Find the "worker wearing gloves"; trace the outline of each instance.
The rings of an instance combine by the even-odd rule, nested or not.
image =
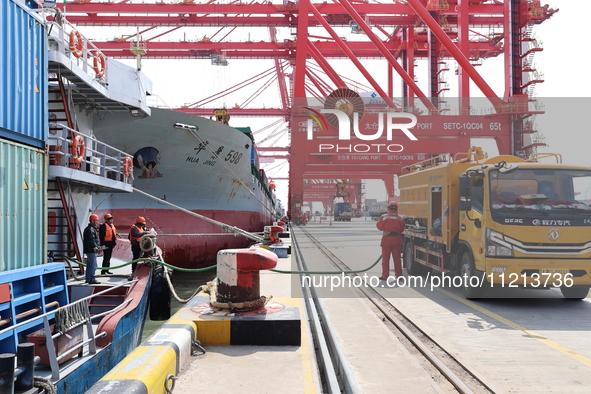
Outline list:
[[[381,215],[375,226],[382,231],[382,238],[380,244],[382,248],[382,272],[381,279],[386,280],[389,275],[389,266],[390,256],[393,256],[395,277],[402,277],[402,268],[401,257],[403,242],[403,233],[405,229],[405,223],[404,218],[397,213],[398,209],[398,204],[393,200],[388,201],[388,213]]]

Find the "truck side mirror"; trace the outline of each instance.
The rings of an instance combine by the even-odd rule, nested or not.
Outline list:
[[[470,200],[462,199],[460,201],[459,210],[462,211],[470,211],[471,209],[471,202]]]
[[[471,184],[471,177],[464,173],[459,176],[459,193],[460,197],[468,197],[470,196]]]

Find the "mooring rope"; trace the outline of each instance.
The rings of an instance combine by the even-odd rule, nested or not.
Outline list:
[[[64,334],[79,324],[88,320],[88,317],[86,313],[86,309],[83,303],[84,301],[79,301],[63,306],[56,310],[55,323],[55,327],[56,331]]]
[[[257,309],[267,304],[267,302],[271,300],[272,296],[268,298],[266,296],[262,296],[256,300],[247,301],[236,303],[229,302],[225,303],[219,302],[217,300],[217,289],[216,285],[212,282],[207,282],[207,285],[203,285],[198,289],[210,295],[210,303],[214,308],[221,309],[227,309],[230,311],[248,311]]]
[[[206,221],[222,228],[222,230],[228,232],[232,232],[241,235],[258,242],[263,242],[264,238],[254,234],[241,229],[237,227],[226,224],[191,211],[147,193],[136,188],[133,188],[134,191],[153,199],[157,201],[170,206],[183,212]]]

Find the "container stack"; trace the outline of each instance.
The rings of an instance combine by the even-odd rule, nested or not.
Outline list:
[[[45,261],[46,251],[46,200],[47,164],[46,145],[48,134],[48,59],[46,30],[40,18],[24,5],[14,0],[0,1],[0,33],[3,43],[0,47],[0,229],[2,235],[2,248],[0,248],[0,271],[37,265]]]

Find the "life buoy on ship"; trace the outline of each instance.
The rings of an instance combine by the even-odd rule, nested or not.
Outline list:
[[[270,181],[269,185],[269,189],[274,190],[276,189],[276,186],[274,181]]]
[[[70,149],[70,153],[72,156],[72,161],[77,164],[82,162],[85,152],[85,146],[84,139],[79,135],[78,135],[73,139],[72,144]]]
[[[150,290],[150,300],[149,311],[150,319],[154,321],[161,321],[170,319],[171,309],[171,292],[165,276],[166,274],[164,266],[156,263],[152,273],[152,282]]]
[[[126,157],[124,160],[123,165],[123,173],[125,177],[129,178],[131,175],[133,171],[133,163],[130,157]]]
[[[104,76],[106,67],[106,58],[102,52],[98,51],[97,51],[94,56],[93,61],[93,68],[96,74],[99,78]]]
[[[73,55],[77,58],[78,58],[82,57],[83,51],[83,40],[81,34],[76,30],[72,30],[69,36],[69,48]]]

